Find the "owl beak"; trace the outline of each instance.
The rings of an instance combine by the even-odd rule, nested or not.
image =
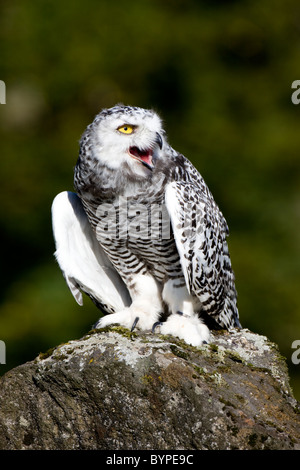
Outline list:
[[[156,136],[156,141],[160,149],[162,149],[163,145],[163,141],[161,136],[157,131]]]
[[[129,148],[128,152],[131,157],[137,160],[141,163],[146,167],[152,171],[153,170],[155,165],[154,165],[156,158],[154,152],[152,148],[149,148],[145,150],[139,149],[138,147],[134,146]],[[156,133],[156,138],[155,142],[159,147],[161,150],[163,145],[163,141],[161,135],[158,133]]]
[[[150,149],[142,150],[137,147],[130,147],[128,152],[131,157],[135,159],[141,163],[146,167],[152,171],[154,169],[153,158],[153,153],[152,149]]]

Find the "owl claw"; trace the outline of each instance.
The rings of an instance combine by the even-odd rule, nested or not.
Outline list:
[[[155,333],[155,330],[159,325],[160,327],[163,323],[159,321],[158,321],[154,323],[152,327],[152,333]]]
[[[137,324],[139,320],[139,317],[137,316],[134,321],[131,328],[131,333],[133,331]]]

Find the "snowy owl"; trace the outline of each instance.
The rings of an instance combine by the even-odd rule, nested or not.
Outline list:
[[[82,292],[86,293],[101,310],[103,315],[94,327],[100,328],[113,324],[118,324],[130,329],[137,328],[179,337],[189,344],[198,346],[209,341],[211,327],[230,329],[240,326],[234,277],[226,239],[228,232],[227,223],[202,177],[190,161],[171,147],[168,143],[161,119],[154,111],[131,106],[117,105],[99,113],[82,135],[78,160],[74,172],[74,184],[76,193],[67,191],[58,194],[53,201],[52,210],[53,231],[56,247],[55,255],[69,287],[77,302],[82,306]]]

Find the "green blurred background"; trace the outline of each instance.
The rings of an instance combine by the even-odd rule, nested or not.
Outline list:
[[[0,148],[1,202],[0,206],[1,248],[0,337],[6,343],[7,365],[0,365],[0,374],[57,344],[82,336],[98,318],[99,313],[87,297],[83,308],[75,303],[55,262],[50,213],[51,202],[59,191],[73,189],[73,169],[78,155],[78,142],[83,131],[101,109],[119,103],[155,108],[163,117],[171,145],[191,159],[206,180],[230,226],[229,244],[239,297],[239,306],[242,325],[275,341],[288,361],[294,395],[300,399],[300,366],[291,364],[292,342],[300,337],[300,229],[299,219],[300,213],[300,107],[291,103],[292,82],[300,78],[300,5],[298,0],[205,1],[187,0],[133,0],[127,2],[96,0],[54,2],[47,0],[31,2],[11,0],[0,4],[0,79],[6,83],[6,105],[0,105]]]

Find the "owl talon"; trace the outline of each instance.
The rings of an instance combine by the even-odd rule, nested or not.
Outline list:
[[[158,321],[154,323],[152,327],[152,333],[155,333],[155,330],[159,325],[160,327],[163,323],[159,321]]]
[[[185,313],[181,311],[176,311],[176,315],[177,314],[182,317],[189,318],[191,318],[190,315]]]
[[[139,320],[139,317],[137,316],[134,321],[131,328],[131,333],[133,331],[137,324]]]

